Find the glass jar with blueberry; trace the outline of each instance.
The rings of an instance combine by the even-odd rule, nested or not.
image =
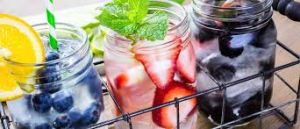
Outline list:
[[[100,119],[100,115],[104,108],[102,94],[102,83],[98,74],[92,63],[93,60],[86,34],[80,28],[67,24],[57,24],[57,33],[59,48],[59,52],[53,52],[48,45],[48,28],[47,24],[40,24],[34,26],[44,42],[46,59],[45,63],[39,64],[25,64],[14,62],[8,62],[8,64],[12,69],[12,73],[16,78],[21,88],[24,92],[24,97],[19,99],[7,102],[7,105],[17,129],[50,129],[54,128],[58,129],[81,128],[85,128],[91,124],[95,123]],[[23,76],[25,69],[34,69],[35,73],[31,76]]]
[[[192,20],[191,25],[193,36],[193,43],[197,58],[198,65],[197,78],[197,91],[203,91],[227,83],[231,82],[274,68],[276,39],[277,33],[276,28],[272,19],[272,0],[194,0],[192,5],[191,18]],[[272,95],[273,74],[269,74],[264,78],[256,78],[229,88],[208,94],[203,95],[198,98],[199,106],[199,110],[203,112],[213,124],[221,124],[223,101],[225,99],[224,111],[224,123],[230,122],[257,112],[261,110],[261,105],[263,81],[265,78],[264,102],[263,106],[267,107]],[[254,117],[239,122],[234,125],[245,124]]]

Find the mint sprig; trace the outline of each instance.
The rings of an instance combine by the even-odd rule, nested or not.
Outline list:
[[[158,40],[163,40],[165,37],[167,31],[168,25],[168,15],[165,13],[158,12],[154,14],[147,17],[146,18],[142,25],[141,25],[137,31],[137,35],[142,39],[146,39],[151,41]]]
[[[149,0],[113,0],[112,2],[108,3],[103,7],[100,15],[96,17],[99,20],[100,24],[111,29],[115,31],[121,35],[126,37],[134,41],[140,40],[144,40],[144,39],[152,41],[158,40],[162,40],[165,38],[168,27],[168,15],[163,12],[156,12],[152,14],[148,14]]]

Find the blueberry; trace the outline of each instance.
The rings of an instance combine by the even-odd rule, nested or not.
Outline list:
[[[100,80],[98,74],[95,69],[91,68],[83,81],[87,84],[89,91],[94,99],[97,101],[99,101],[103,98],[101,98],[102,91],[102,87],[103,83]]]
[[[102,83],[98,80],[97,79],[92,81],[91,81],[89,85],[89,91],[94,99],[97,101],[100,101],[102,98],[101,94],[102,96]]]
[[[247,34],[233,35],[229,35],[223,36],[219,38],[220,51],[222,54],[223,55],[230,58],[234,58],[239,56],[240,55],[241,55],[244,50],[244,47],[255,42],[256,38],[255,40],[256,34],[254,33],[245,33]]]
[[[244,50],[244,47],[236,48],[231,48],[226,45],[227,44],[220,43],[220,51],[223,56],[231,58],[235,58],[241,55]]]
[[[60,58],[59,54],[55,52],[51,52],[47,55],[46,60],[47,61],[51,61],[56,60]],[[58,62],[54,62],[56,63],[49,63],[46,65],[48,69],[50,69],[55,71],[59,70],[57,68],[59,67],[60,63]]]
[[[60,57],[58,53],[54,52],[51,52],[47,55],[46,60],[46,61],[50,61],[59,59]]]
[[[38,84],[43,84],[40,86],[40,90],[44,91],[42,92],[54,93],[60,90],[61,88],[61,84],[52,84],[59,81],[62,79],[58,72],[59,70],[58,66],[60,65],[57,63],[54,64],[47,64],[43,69],[39,70],[38,75],[39,79],[37,81]],[[59,55],[57,53],[51,52],[51,54],[50,52],[46,58],[47,62],[48,61],[59,59]]]
[[[79,111],[75,110],[73,110],[69,112],[68,115],[72,123],[72,124],[76,124],[77,123],[81,120],[82,116],[82,115]]]
[[[46,93],[40,93],[42,94],[37,94],[33,96],[31,100],[32,106],[34,110],[40,113],[44,113],[48,112],[51,108],[52,100],[50,94]]]
[[[98,103],[92,103],[90,107],[84,111],[84,113],[82,117],[81,122],[83,125],[87,125],[96,123],[99,119],[100,118],[101,110],[102,110],[100,104]]]
[[[40,76],[39,82],[44,83],[51,83],[61,80],[61,78],[57,73],[57,69],[53,67],[47,67],[44,69],[40,70],[38,76],[39,74],[39,78]]]
[[[52,129],[51,125],[47,123],[42,124],[38,125],[33,129]]]
[[[73,107],[74,102],[73,97],[69,94],[65,92],[59,92],[58,94],[57,92],[55,96],[54,96],[52,105],[54,109],[58,112],[61,112],[59,113],[65,112],[69,110]]]
[[[54,120],[53,125],[56,129],[69,129],[67,128],[71,127],[71,121],[68,115],[61,115],[63,116],[59,116]]]
[[[26,102],[26,106],[30,109],[32,108],[32,104],[31,99],[32,99],[32,95],[25,95],[24,98]]]
[[[56,83],[61,80],[61,76],[56,72],[58,70],[52,66],[48,66],[44,69],[40,70],[38,74],[39,78],[37,83],[40,84],[41,84],[40,89],[41,91],[49,93],[54,93],[60,90],[61,88],[61,84],[53,84]]]

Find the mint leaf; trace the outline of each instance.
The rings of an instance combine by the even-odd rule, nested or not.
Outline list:
[[[102,25],[107,27],[119,33],[124,36],[128,36],[135,33],[136,27],[137,26],[128,19],[126,18],[121,18],[113,15],[104,10],[103,10],[102,14],[97,17],[97,18],[101,24]]]
[[[126,1],[128,0],[115,0],[116,2],[111,3],[107,3],[102,9],[102,13],[98,16],[95,18],[99,20],[100,24],[109,28],[117,32],[126,37],[130,35],[135,33],[136,27],[137,26],[135,23],[128,19],[128,16],[129,4],[124,4],[124,2],[122,1]]]
[[[136,23],[140,22],[144,19],[148,12],[149,0],[128,0],[129,5],[130,9],[128,13],[128,18],[132,21],[136,22]]]
[[[168,16],[166,13],[158,12],[159,13],[155,13],[146,18],[145,22],[142,25],[137,31],[138,36],[141,38],[146,39],[151,41],[158,40],[163,40],[165,37],[167,32],[168,24]]]
[[[114,3],[120,4],[128,2],[128,0],[113,0],[113,4]]]
[[[167,21],[168,23],[168,15],[164,13],[156,13],[148,15],[149,11],[149,0],[113,0],[112,2],[108,3],[103,7],[100,15],[95,18],[99,20],[100,24],[113,30],[121,35],[126,37],[131,40],[136,41],[140,39],[144,39],[153,41],[156,40],[163,40],[166,34],[168,26]]]
[[[104,12],[109,14],[115,17],[122,18],[127,18],[128,13],[127,11],[129,8],[127,4],[119,4],[109,3],[105,5],[102,9]]]

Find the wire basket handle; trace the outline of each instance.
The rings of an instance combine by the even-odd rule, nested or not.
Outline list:
[[[273,0],[273,9],[279,12],[283,15],[287,16],[290,19],[294,21],[300,22],[300,3],[296,1],[292,0]]]

